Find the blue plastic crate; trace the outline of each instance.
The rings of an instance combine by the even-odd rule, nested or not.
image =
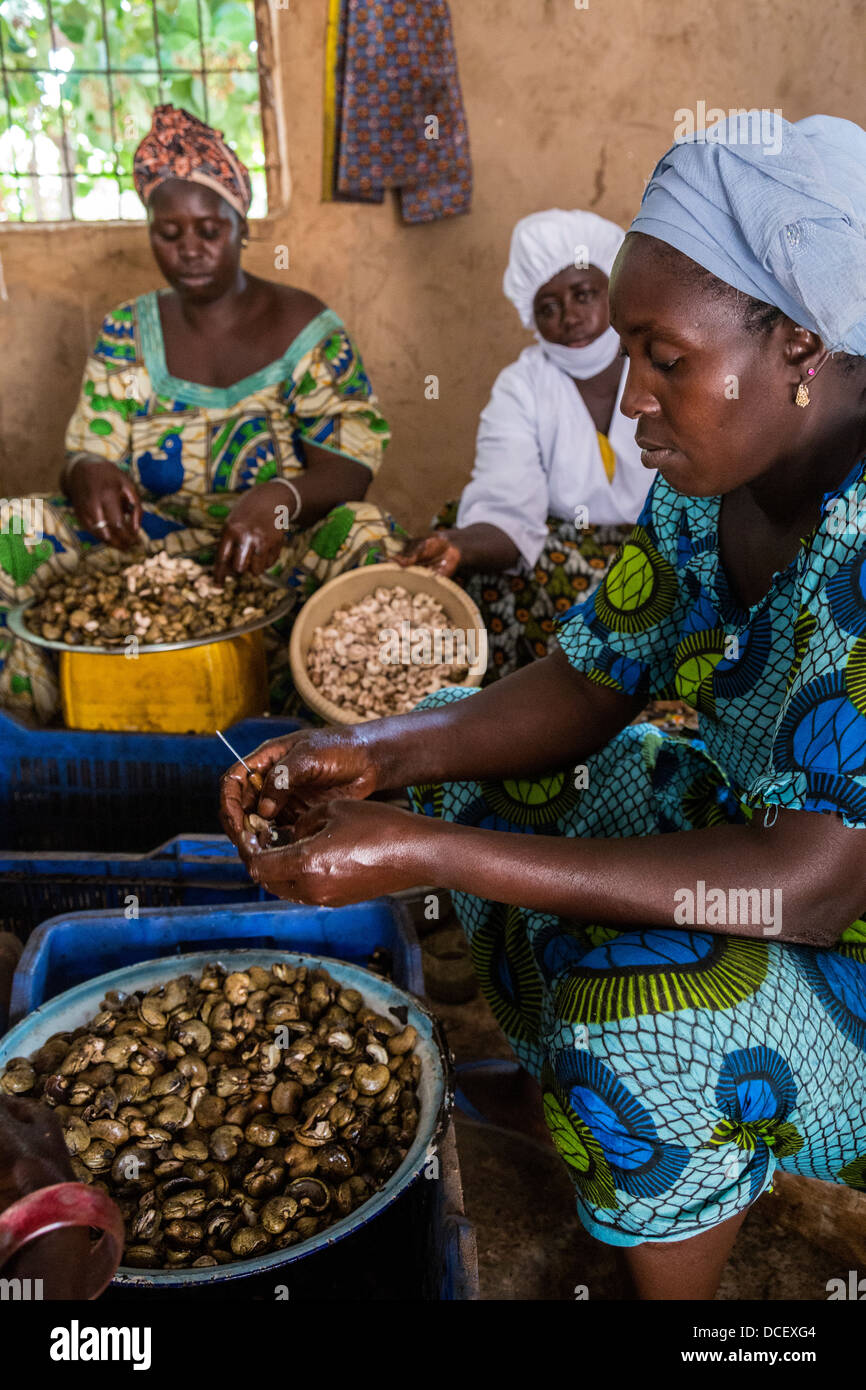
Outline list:
[[[393,981],[413,993],[423,994],[421,951],[408,913],[401,900],[381,898],[339,909],[313,908],[284,903],[246,904],[232,910],[176,909],[128,920],[119,912],[80,913],[47,921],[32,934],[15,974],[11,1007],[12,1024],[47,1000],[88,978],[140,961],[207,947],[215,952],[242,944],[310,952],[367,964],[374,950],[389,953]],[[450,1300],[478,1299],[478,1275],[474,1231],[463,1212],[462,1187],[453,1130],[449,1129],[442,1142],[440,1181],[415,1183],[386,1216],[391,1222],[368,1229],[368,1245],[346,1240],[324,1254],[318,1277],[322,1298],[354,1298],[371,1280],[371,1262],[378,1258],[391,1278],[399,1255],[401,1274],[386,1296]],[[312,1270],[307,1264],[298,1269],[303,1288],[308,1296]],[[273,1276],[264,1294],[272,1297]]]
[[[244,903],[217,911],[210,907],[177,908],[145,913],[129,921],[122,912],[78,913],[46,921],[31,934],[15,973],[10,1008],[10,1025],[15,1023],[50,998],[83,981],[130,964],[206,948],[214,951],[247,945],[304,951],[366,965],[375,951],[388,952],[393,982],[415,994],[424,993],[420,948],[408,912],[400,900],[381,898],[337,909],[300,906],[282,902]]]
[[[216,736],[79,731],[64,729],[32,729],[0,710],[0,848],[32,852],[43,849],[69,851],[147,852],[176,835],[217,833],[220,829],[217,810],[219,777],[231,762],[231,756]],[[275,718],[243,720],[226,734],[242,756],[268,739],[306,726],[301,720]]]
[[[0,924],[26,941],[34,928],[49,918],[68,913],[126,908],[133,898],[138,909],[183,906],[231,905],[246,902],[277,901],[253,882],[227,836],[179,836],[146,855],[68,852],[0,853]]]

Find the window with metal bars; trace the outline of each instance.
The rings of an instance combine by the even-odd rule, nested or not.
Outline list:
[[[144,212],[132,184],[133,153],[150,126],[153,106],[172,102],[218,128],[250,170],[253,195],[251,217],[266,214],[273,166],[267,161],[263,129],[272,125],[263,109],[262,92],[269,86],[262,58],[271,51],[267,0],[59,0],[0,0],[0,222],[143,220]]]

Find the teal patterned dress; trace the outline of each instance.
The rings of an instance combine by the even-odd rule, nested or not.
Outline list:
[[[625,931],[455,894],[485,996],[520,1060],[541,1082],[551,1135],[574,1180],[580,1220],[600,1240],[622,1246],[687,1239],[730,1218],[771,1187],[776,1168],[866,1189],[866,921],[857,919],[830,950],[773,941],[778,924],[758,938],[736,937],[705,929],[726,922],[727,899],[711,903],[704,912],[664,929],[636,924]],[[698,737],[665,734],[649,724],[630,725],[578,769],[535,780],[413,787],[414,809],[459,823],[524,834],[601,837],[657,835],[778,815],[778,807],[840,814],[853,832],[866,827],[866,463],[822,499],[821,520],[761,601],[741,609],[726,580],[718,549],[719,498],[688,499],[657,477],[636,527],[597,592],[563,619],[560,644],[572,665],[598,684],[647,699],[684,698],[700,712]],[[467,695],[447,689],[422,702],[430,708]]]

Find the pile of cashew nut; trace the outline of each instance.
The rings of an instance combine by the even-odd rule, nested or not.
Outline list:
[[[379,587],[362,600],[334,611],[327,625],[315,628],[306,658],[309,677],[316,689],[350,716],[360,719],[408,712],[426,695],[467,678],[468,665],[430,661],[436,654],[435,632],[449,628],[449,619],[441,604],[427,592],[410,593],[400,585],[391,588]]]

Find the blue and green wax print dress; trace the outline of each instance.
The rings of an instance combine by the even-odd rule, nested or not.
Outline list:
[[[213,387],[175,377],[170,371],[159,303],[169,291],[149,292],[108,312],[87,361],[78,402],[66,432],[66,452],[104,459],[130,477],[143,503],[140,544],[179,556],[213,554],[231,510],[248,490],[277,478],[300,479],[307,466],[307,445],[364,466],[375,477],[390,435],[359,352],[341,319],[328,308],[316,315],[274,361],[229,387]],[[68,499],[59,495],[42,496],[40,533],[31,537],[0,530],[0,706],[23,710],[45,723],[56,715],[60,701],[55,658],[45,650],[12,636],[5,625],[8,608],[38,597],[73,573],[86,555],[95,569],[107,547],[81,526]],[[286,533],[286,541],[268,574],[296,599],[290,613],[266,630],[272,713],[297,713],[299,702],[291,680],[287,640],[298,606],[323,583],[345,570],[399,554],[407,537],[396,521],[377,504],[356,500],[335,507],[312,525]]]
[[[831,950],[707,931],[710,913],[691,926],[612,928],[454,894],[485,996],[520,1060],[540,1080],[551,1134],[574,1179],[580,1218],[604,1242],[624,1246],[689,1238],[735,1215],[771,1186],[775,1168],[866,1189],[866,922],[858,919]],[[645,698],[684,698],[700,712],[699,738],[665,735],[650,724],[630,725],[587,761],[585,774],[573,769],[538,780],[413,787],[415,809],[459,823],[525,834],[602,837],[652,835],[776,816],[775,807],[840,814],[853,833],[866,828],[866,535],[866,464],[860,463],[837,491],[824,495],[820,522],[765,597],[746,611],[737,604],[719,560],[718,519],[721,498],[688,499],[657,477],[634,531],[595,595],[565,616],[559,640],[569,661],[595,683]],[[422,702],[429,708],[468,694],[447,689]]]

